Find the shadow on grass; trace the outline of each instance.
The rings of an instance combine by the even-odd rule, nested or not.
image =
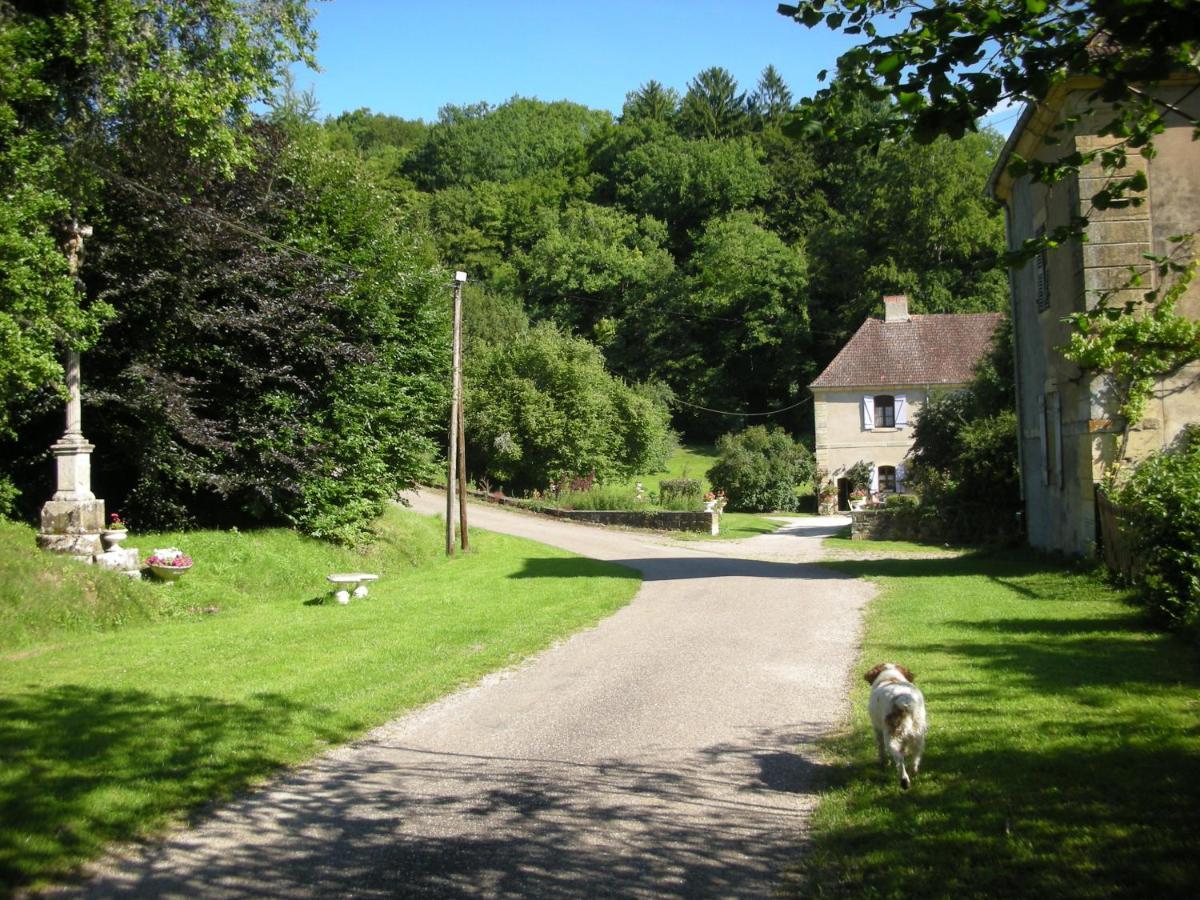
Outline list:
[[[1192,649],[1168,635],[1146,633],[1136,611],[1097,601],[1118,596],[1097,583],[1031,555],[1001,552],[943,561],[893,560],[838,564],[836,568],[896,578],[972,576],[989,590],[975,594],[966,581],[959,599],[948,589],[924,610],[950,614],[927,624],[928,641],[907,644],[905,662],[932,675],[923,683],[931,717],[925,765],[910,795],[898,791],[894,771],[879,772],[865,716],[857,716],[853,734],[837,740],[831,751],[851,763],[840,772],[815,843],[790,890],[796,896],[1147,897],[1200,895],[1200,856],[1194,852],[1200,819],[1200,719],[1200,671]],[[897,604],[924,602],[919,586],[899,586]]]
[[[1020,750],[986,748],[981,740],[932,734],[924,769],[907,795],[897,789],[893,771],[882,772],[861,752],[844,803],[853,823],[824,833],[801,870],[795,894],[802,896],[1133,897],[1194,896],[1200,883],[1200,858],[1194,853],[1200,790],[1193,775],[1200,763],[1195,751],[1155,737],[1153,730],[1128,735],[1128,743],[1106,742],[1100,747],[1091,746],[1087,735],[1050,727],[1043,747]]]
[[[641,577],[636,570],[623,562],[610,562],[584,557],[528,557],[523,560],[522,568],[508,577],[514,579],[541,578],[588,578],[605,577],[637,580]]]
[[[820,563],[824,567],[856,577],[875,578],[929,578],[982,577],[1018,596],[1043,602],[1063,599],[1076,602],[1079,598],[1064,579],[1099,578],[1095,567],[1085,562],[1066,560],[1025,549],[979,548],[958,556],[871,559],[863,560],[827,560]],[[1133,596],[1133,591],[1126,591],[1126,596]]]
[[[303,714],[319,719],[319,711],[304,710],[281,697],[263,694],[241,704],[199,695],[183,696],[67,685],[33,693],[13,693],[0,698],[0,859],[0,894],[38,878],[62,874],[63,866],[94,855],[106,842],[133,837],[145,826],[229,795],[282,764],[263,737],[286,730],[293,719]]]
[[[729,557],[682,556],[684,557],[622,559],[605,562],[582,559],[532,558],[525,560],[523,567],[509,578],[557,578],[606,576],[613,577],[641,578],[646,581],[670,581],[730,577],[808,580],[844,577],[837,571],[808,563],[777,562]]]

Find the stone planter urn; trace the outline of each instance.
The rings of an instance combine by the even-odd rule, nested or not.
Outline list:
[[[192,566],[192,559],[177,548],[158,548],[146,561],[146,566],[155,577],[165,582],[172,583],[179,580]]]
[[[160,580],[167,582],[174,582],[179,580],[191,567],[190,565],[184,566],[180,566],[156,564],[149,564],[148,567],[153,575]]]
[[[127,530],[121,529],[110,529],[102,532],[100,536],[106,551],[119,549],[121,542],[127,539],[128,535]]]

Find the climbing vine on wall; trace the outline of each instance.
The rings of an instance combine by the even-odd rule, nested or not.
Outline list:
[[[1144,298],[1117,307],[1102,302],[1090,310],[1067,317],[1077,329],[1061,352],[1086,371],[1106,374],[1112,379],[1120,398],[1119,413],[1125,422],[1125,430],[1141,420],[1158,379],[1195,360],[1200,359],[1200,323],[1179,315],[1175,306],[1195,276],[1198,265],[1184,239],[1173,239],[1190,261],[1185,263],[1168,257],[1152,257],[1162,277],[1171,279],[1167,289],[1147,293]],[[1141,276],[1134,274],[1128,286],[1137,287]]]

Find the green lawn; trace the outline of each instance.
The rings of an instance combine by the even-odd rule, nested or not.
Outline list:
[[[668,461],[666,471],[639,474],[616,484],[633,489],[638,481],[642,483],[647,491],[658,491],[659,481],[686,477],[700,480],[703,493],[711,489],[706,476],[707,471],[716,463],[717,457],[715,445],[707,444],[692,444],[678,447]]]
[[[596,622],[630,600],[641,582],[634,571],[517,539],[475,530],[471,554],[448,561],[439,554],[444,532],[436,520],[393,509],[381,521],[382,540],[365,556],[280,530],[135,536],[128,543],[148,554],[155,547],[178,545],[195,558],[195,566],[178,585],[139,583],[38,553],[30,529],[5,522],[0,528],[0,807],[0,892],[61,875],[111,842],[148,832],[213,799],[224,798],[275,771],[545,648],[558,638]],[[325,602],[325,573],[366,569],[383,574],[368,597],[343,606]]]
[[[1100,580],[1024,555],[973,555],[952,559],[832,563],[841,572],[877,580],[883,590],[869,611],[860,669],[884,660],[911,667],[926,695],[930,722],[926,759],[910,793],[898,790],[894,770],[879,771],[865,710],[868,688],[860,679],[853,694],[853,727],[827,747],[830,788],[816,814],[812,849],[797,874],[792,894],[809,897],[1177,897],[1200,895],[1200,669],[1194,648],[1144,627],[1140,614]]]
[[[770,519],[775,515],[793,516],[801,514],[787,513],[747,513],[725,512],[721,514],[720,533],[716,536],[695,532],[672,532],[672,537],[683,540],[732,540],[753,537],[758,535],[771,533],[779,529],[783,523]]]
[[[850,526],[847,526],[836,534],[826,538],[822,543],[823,548],[839,551],[874,552],[892,554],[943,554],[949,556],[956,556],[966,551],[961,548],[955,548],[940,544],[930,544],[896,540],[871,540],[855,541],[850,538]]]

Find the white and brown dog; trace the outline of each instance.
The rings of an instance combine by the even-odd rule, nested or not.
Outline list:
[[[923,693],[912,683],[916,678],[908,669],[893,663],[882,663],[865,673],[865,679],[872,687],[869,704],[869,711],[877,745],[880,765],[886,767],[888,755],[898,768],[901,788],[907,790],[912,782],[906,767],[906,758],[911,758],[912,776],[917,774],[924,748],[927,723]]]

